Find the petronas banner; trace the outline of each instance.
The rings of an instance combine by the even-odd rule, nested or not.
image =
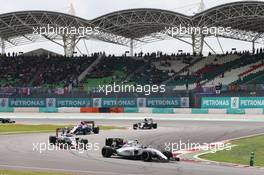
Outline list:
[[[8,102],[10,108],[11,107],[46,107],[46,99],[44,98],[9,98],[9,104]]]
[[[257,108],[264,108],[264,97],[202,97],[202,102],[201,107],[204,108],[220,108],[234,109]]]

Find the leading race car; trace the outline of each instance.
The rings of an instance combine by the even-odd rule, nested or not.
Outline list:
[[[0,123],[4,123],[2,124],[7,123],[15,123],[15,121],[8,118],[0,118]]]
[[[66,128],[57,128],[56,131],[56,136],[49,136],[49,143],[61,147],[59,148],[68,149],[85,149],[87,144],[88,144],[88,140],[86,139],[82,139],[73,134],[69,133],[69,130]]]
[[[69,128],[69,133],[79,135],[95,134],[99,134],[99,127],[97,126],[95,126],[95,122],[93,121],[83,121],[81,122],[74,127],[70,129]]]
[[[174,160],[179,161],[179,158],[173,158],[173,154],[170,152],[166,151],[162,152],[156,149],[148,147],[145,147],[136,140],[132,140],[125,142],[124,143],[124,139],[120,138],[107,138],[106,141],[105,145],[102,149],[102,156],[108,158],[112,156],[116,156],[131,159],[137,159],[148,162],[153,161],[167,162],[171,160]]]
[[[157,123],[152,120],[154,119],[148,118],[150,119],[145,118],[144,121],[139,123],[133,124],[133,128],[134,130],[139,129],[157,129]]]

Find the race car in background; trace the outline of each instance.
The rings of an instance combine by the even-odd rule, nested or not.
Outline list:
[[[4,123],[2,124],[9,123],[15,123],[15,121],[8,118],[0,118],[0,123]]]
[[[69,133],[69,130],[66,128],[57,128],[56,131],[56,136],[49,136],[49,143],[61,147],[59,148],[68,149],[66,148],[71,149],[73,148],[78,149],[85,149],[87,144],[88,144],[88,140],[86,139],[82,139],[73,134]]]
[[[70,129],[69,128],[69,133],[77,135],[82,135],[95,134],[99,134],[99,127],[97,126],[95,126],[95,122],[93,121],[83,121],[81,122],[74,127]]]
[[[144,121],[139,123],[133,124],[133,128],[134,130],[139,129],[157,129],[157,123],[152,120],[154,119],[150,118],[148,119],[146,118],[145,117]]]
[[[105,146],[102,149],[102,156],[108,158],[112,157],[113,156],[121,157],[129,159],[133,159],[140,160],[148,162],[153,161],[165,162],[169,162],[170,160],[174,160],[179,161],[179,158],[173,158],[173,154],[170,152],[166,151],[162,152],[156,149],[148,147],[145,147],[136,140],[132,140],[125,142],[124,143],[124,139],[120,138],[107,138],[105,142]]]

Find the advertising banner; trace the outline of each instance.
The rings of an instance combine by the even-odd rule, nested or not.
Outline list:
[[[239,108],[264,108],[264,97],[240,97],[239,100]]]
[[[189,106],[189,98],[185,97],[179,98],[180,97],[162,98],[154,98],[9,98],[11,99],[5,98],[0,98],[0,108],[15,107],[34,107],[49,108],[72,107],[96,107],[100,108],[117,107],[130,107],[134,108],[137,107],[142,108],[146,107],[157,108],[181,108],[179,107],[188,108]]]
[[[231,98],[229,97],[202,97],[202,102],[201,107],[204,108],[231,108]]]
[[[90,98],[57,98],[56,101],[56,107],[90,107],[92,103]]]
[[[135,98],[117,98],[119,99],[115,98],[102,98],[101,105],[101,107],[128,107],[137,107],[137,99]]]
[[[146,107],[164,108],[177,108],[181,107],[182,102],[181,99],[182,98],[176,98],[170,97],[172,98],[147,98],[146,103]]]
[[[9,107],[46,107],[46,99],[44,98],[9,98]]]
[[[264,97],[202,97],[202,103],[201,107],[204,108],[225,108],[236,109],[255,108],[264,108]]]

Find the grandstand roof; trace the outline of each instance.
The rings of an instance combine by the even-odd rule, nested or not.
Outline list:
[[[158,40],[164,40],[172,37],[165,33],[164,32],[165,27],[171,27],[180,25],[185,26],[195,26],[204,27],[202,26],[229,27],[233,28],[231,34],[221,34],[220,37],[230,38],[247,41],[255,41],[260,43],[264,43],[264,2],[258,1],[241,1],[221,5],[209,9],[197,14],[190,16],[171,11],[159,9],[148,9],[144,8],[140,9],[131,9],[113,12],[99,17],[92,20],[88,20],[62,13],[47,11],[27,11],[8,13],[0,15],[0,37],[4,39],[7,47],[19,45],[37,41],[62,39],[62,36],[54,34],[50,35],[39,35],[33,34],[33,27],[38,27],[50,25],[68,27],[87,27],[91,26],[100,28],[100,34],[89,34],[84,37],[88,39],[96,39],[107,42],[128,46],[131,38],[135,40],[136,43],[152,42]],[[175,38],[188,37],[192,37],[187,35],[179,35]],[[83,36],[75,36],[79,39]]]

